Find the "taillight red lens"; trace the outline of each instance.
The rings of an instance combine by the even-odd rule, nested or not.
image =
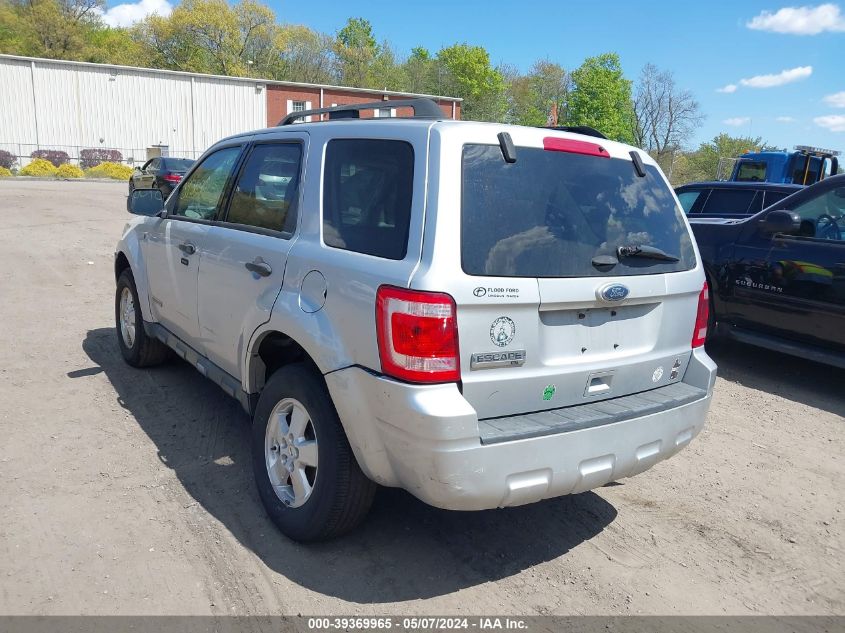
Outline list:
[[[608,158],[610,158],[610,154],[605,148],[598,144],[576,140],[553,137],[547,137],[543,139],[543,146],[545,151],[557,151],[580,154]]]
[[[705,345],[707,335],[709,314],[709,290],[707,282],[705,281],[703,288],[699,295],[696,320],[692,338],[692,347],[695,348]]]
[[[456,308],[453,298],[447,294],[411,290],[389,286],[382,286],[377,290],[376,307],[377,337],[382,370],[385,374],[405,381],[427,383],[456,382],[460,377]]]
[[[181,181],[182,177],[180,174],[164,174],[163,179],[169,182],[173,183],[177,183]]]

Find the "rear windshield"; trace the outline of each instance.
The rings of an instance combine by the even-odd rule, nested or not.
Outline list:
[[[187,171],[193,165],[194,161],[189,159],[179,159],[168,158],[164,162],[166,168],[175,171]]]
[[[655,167],[646,166],[646,177],[637,177],[632,161],[518,147],[516,163],[505,163],[499,146],[465,145],[463,153],[463,173],[461,234],[462,266],[466,274],[514,277],[572,277],[651,274],[688,270],[696,266],[692,242],[671,191]],[[619,246],[651,246],[679,259],[667,261],[641,257],[626,257],[610,268],[593,264],[593,258],[602,255],[615,256]]]

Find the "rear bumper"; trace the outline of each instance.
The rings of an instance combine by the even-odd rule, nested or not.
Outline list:
[[[380,377],[354,367],[326,375],[329,389],[358,461],[365,473],[379,484],[402,487],[432,506],[456,510],[477,510],[525,504],[548,498],[590,490],[608,482],[637,474],[683,449],[702,429],[709,406],[716,367],[701,348],[694,351],[683,382],[704,391],[700,399],[663,411],[588,428],[482,445],[478,417],[455,385],[413,386]]]

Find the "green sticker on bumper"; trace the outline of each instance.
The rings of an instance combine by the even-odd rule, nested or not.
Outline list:
[[[555,393],[556,389],[555,385],[549,385],[544,388],[543,394],[543,401],[547,401],[551,400]]]

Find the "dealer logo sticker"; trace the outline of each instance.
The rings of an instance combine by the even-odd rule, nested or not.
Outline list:
[[[473,291],[474,296],[477,297],[483,297],[487,294],[486,288],[482,287],[476,287]]]
[[[664,370],[662,366],[658,366],[654,371],[652,376],[652,380],[655,384],[656,383],[660,381],[664,374]]]
[[[492,323],[490,330],[490,336],[493,343],[500,347],[505,347],[513,341],[516,330],[514,322],[509,318],[505,316],[501,316]]]

